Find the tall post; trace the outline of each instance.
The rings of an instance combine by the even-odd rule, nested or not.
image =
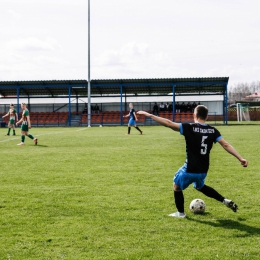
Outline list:
[[[226,124],[228,124],[228,82],[226,85]]]
[[[90,0],[88,0],[88,127],[91,127],[91,89],[90,68]]]
[[[78,116],[79,108],[78,99],[78,95],[76,95],[76,113]]]
[[[69,112],[68,110],[69,114],[68,121],[68,125],[71,126],[71,86],[69,86],[69,94],[68,92],[69,96],[69,104],[68,108]]]
[[[227,125],[228,123],[228,84],[226,84],[224,96],[223,107],[223,123]]]
[[[124,86],[120,85],[120,124],[122,127],[123,123],[123,110],[122,112],[123,108],[122,98],[123,92],[123,87]]]
[[[31,112],[30,105],[30,96],[28,94],[28,105],[27,103],[29,111]]]
[[[17,85],[17,90],[16,88],[17,92],[17,113],[19,119],[20,104],[19,103],[20,89]]]
[[[172,88],[173,97],[172,106],[172,120],[174,123],[175,119],[175,110],[176,112],[175,107],[175,85],[173,85]]]
[[[126,91],[125,93],[125,106],[124,111],[127,111],[127,100]]]

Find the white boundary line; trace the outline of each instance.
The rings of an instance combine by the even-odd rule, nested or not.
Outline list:
[[[84,128],[75,130],[71,131],[73,130],[67,131],[65,131],[55,132],[43,134],[35,135],[33,136],[40,137],[38,136],[53,135],[65,133],[72,132],[77,132],[82,131],[87,129],[89,128]],[[4,140],[0,140],[0,143],[2,143],[15,140],[19,140],[20,139],[20,135],[19,138],[17,135],[17,137],[9,139]]]

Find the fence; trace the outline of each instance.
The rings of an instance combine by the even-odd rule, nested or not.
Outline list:
[[[249,107],[250,122],[251,121],[260,121],[260,107]],[[237,109],[235,108],[229,108],[228,113],[228,120],[231,121],[237,121]]]

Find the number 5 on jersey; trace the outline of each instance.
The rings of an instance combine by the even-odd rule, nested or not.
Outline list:
[[[201,154],[203,155],[207,154],[207,144],[204,143],[204,141],[209,137],[207,136],[202,136],[201,147]]]

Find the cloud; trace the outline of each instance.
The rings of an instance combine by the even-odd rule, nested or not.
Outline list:
[[[11,41],[8,45],[8,48],[11,49],[15,50],[28,52],[47,51],[59,51],[61,48],[55,39],[49,38],[42,40],[39,39],[34,37],[30,37],[26,38],[23,38]]]
[[[39,38],[34,37],[30,37],[26,38],[21,38],[0,44],[0,80],[20,80],[53,79],[57,77],[64,78],[61,73],[72,76],[69,69],[65,68],[71,66],[71,61],[68,61],[68,58],[64,56],[59,45],[55,39],[51,38],[47,38],[43,40]]]
[[[7,9],[7,14],[9,19],[15,20],[19,20],[21,18],[21,14],[11,9],[9,9],[8,11]]]
[[[169,59],[168,60],[167,54],[161,51],[154,51],[151,45],[143,42],[130,42],[123,45],[118,49],[113,49],[107,50],[97,56],[93,58],[92,68],[93,74],[96,78],[102,78],[139,77],[144,77],[144,75],[152,75],[148,71],[153,71],[158,68],[162,62],[172,66],[173,62]]]
[[[260,66],[249,66],[237,67],[237,64],[233,62],[226,63],[226,60],[221,59],[219,60],[213,57],[208,58],[206,54],[204,58],[197,54],[197,56],[193,57],[174,55],[171,52],[154,50],[152,45],[142,42],[131,42],[121,46],[119,49],[111,49],[107,50],[95,57],[94,56],[91,71],[92,78],[104,79],[119,78],[156,78],[209,77],[230,77],[230,86],[237,82],[241,82],[244,79],[253,78],[251,79],[257,78],[260,73]]]
[[[107,50],[102,53],[97,57],[93,59],[93,65],[96,66],[125,66],[129,64],[130,63],[136,63],[146,57],[149,49],[149,45],[145,43],[140,43],[132,42],[124,45],[119,49],[113,49]]]
[[[232,2],[221,0],[210,4],[208,0],[191,1],[179,1],[177,10],[175,1],[166,0],[161,2],[148,0],[137,1],[129,0],[120,1],[116,0],[92,0],[91,5],[91,78],[141,78],[230,76],[230,82],[245,81],[249,82],[259,79],[259,51],[260,41],[257,24],[259,24],[258,3],[254,0]],[[87,0],[22,0],[1,0],[0,70],[0,80],[13,80],[87,78]]]

